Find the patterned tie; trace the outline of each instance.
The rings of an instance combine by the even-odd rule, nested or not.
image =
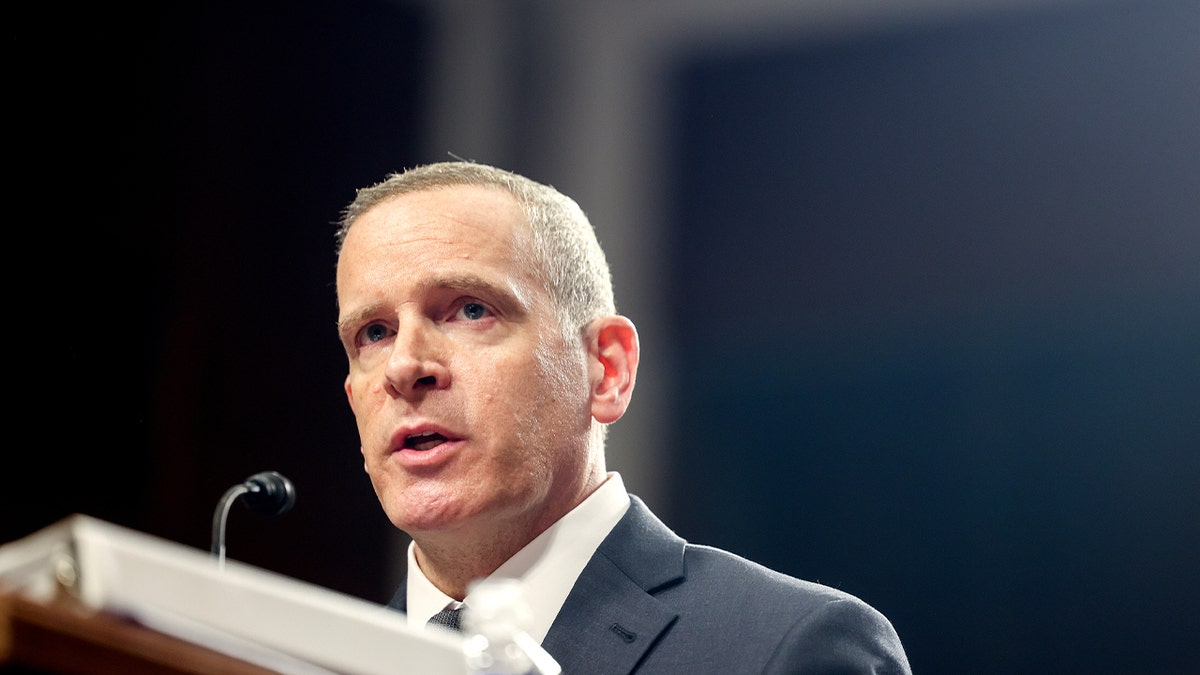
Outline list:
[[[451,630],[457,632],[461,632],[461,617],[462,607],[454,609],[447,608],[442,610],[430,618],[426,625],[437,625]]]

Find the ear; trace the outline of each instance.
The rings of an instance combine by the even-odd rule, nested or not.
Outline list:
[[[349,375],[348,375],[344,383],[344,390],[347,396],[348,401],[352,411],[354,411],[354,399],[352,391],[351,379]],[[369,473],[369,471],[366,460],[366,452],[364,447],[360,445],[360,454],[362,454],[364,458],[364,462],[363,467],[365,472]]]
[[[344,384],[344,390],[346,394],[352,412],[355,412],[354,407],[354,399],[352,391],[351,379],[348,374]]]
[[[640,350],[636,328],[630,320],[622,316],[610,316],[593,321],[588,330],[589,369],[591,389],[591,414],[599,423],[608,424],[621,418],[629,406],[635,383]]]

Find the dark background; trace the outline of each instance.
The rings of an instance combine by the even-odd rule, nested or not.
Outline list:
[[[1200,601],[1200,37],[1200,4],[1151,2],[1050,16],[1019,16],[940,29],[915,29],[845,44],[716,52],[700,55],[677,72],[673,116],[684,123],[675,151],[674,222],[688,225],[675,250],[674,324],[680,332],[680,441],[675,448],[680,531],[867,597],[896,624],[918,672],[1183,672],[1196,669],[1195,608]]]
[[[1200,110],[1200,5],[1180,0],[1086,3],[816,41],[778,38],[751,46],[695,47],[672,64],[665,82],[670,124],[666,273],[669,304],[675,408],[663,514],[682,535],[860,595],[893,619],[917,672],[1189,673],[1200,660],[1195,609],[1200,599]],[[229,557],[375,601],[387,601],[399,575],[390,559],[405,541],[384,518],[361,467],[353,422],[341,389],[346,364],[334,331],[333,222],[358,187],[426,157],[434,15],[417,3],[204,2],[140,16],[64,11],[31,52],[53,65],[18,68],[11,226],[14,386],[0,541],[12,540],[77,511],[207,550],[214,506],[227,487],[260,470],[276,469],[295,481],[299,497],[294,511],[272,520],[235,507],[228,520]],[[480,157],[552,182],[516,151],[510,159]],[[536,134],[538,119],[528,119],[513,134]]]

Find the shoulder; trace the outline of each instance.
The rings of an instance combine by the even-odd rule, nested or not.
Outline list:
[[[910,668],[899,637],[890,621],[878,610],[855,595],[832,587],[784,574],[727,551],[708,546],[687,544],[684,553],[685,580],[671,588],[661,590],[655,597],[677,611],[676,637],[698,644],[730,630],[745,637],[741,644],[748,650],[737,657],[743,664],[756,663],[755,672],[833,672],[910,673]]]
[[[679,585],[680,592],[686,586],[692,587],[686,592],[698,593],[719,601],[730,610],[745,608],[747,612],[777,622],[782,615],[790,616],[795,623],[814,618],[823,613],[836,613],[845,621],[853,619],[870,624],[886,620],[880,613],[864,601],[848,592],[823,584],[798,578],[775,570],[725,550],[709,546],[687,543],[684,550],[685,583]]]
[[[882,613],[856,595],[827,585],[785,574],[726,550],[685,541],[654,517],[643,504],[636,503],[636,526],[623,532],[621,548],[631,556],[623,561],[626,573],[645,574],[643,588],[677,618],[656,652],[656,656],[688,660],[683,654],[692,649],[704,659],[727,660],[747,666],[755,664],[748,672],[837,672],[910,673],[907,658],[893,625]],[[652,567],[663,574],[652,578],[645,570]],[[718,642],[724,645],[718,654],[711,649]]]

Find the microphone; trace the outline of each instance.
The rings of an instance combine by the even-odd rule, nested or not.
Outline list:
[[[255,474],[247,479],[240,487],[245,487],[245,492],[240,495],[248,508],[252,511],[269,516],[281,515],[291,509],[295,502],[295,490],[291,481],[276,471],[268,471]]]
[[[253,475],[241,483],[233,486],[227,490],[218,503],[213,519],[212,542],[211,552],[218,560],[219,566],[223,568],[225,559],[225,526],[228,513],[233,503],[240,498],[251,511],[268,516],[280,515],[290,510],[295,503],[296,495],[294,486],[291,481],[276,471],[265,471]]]

